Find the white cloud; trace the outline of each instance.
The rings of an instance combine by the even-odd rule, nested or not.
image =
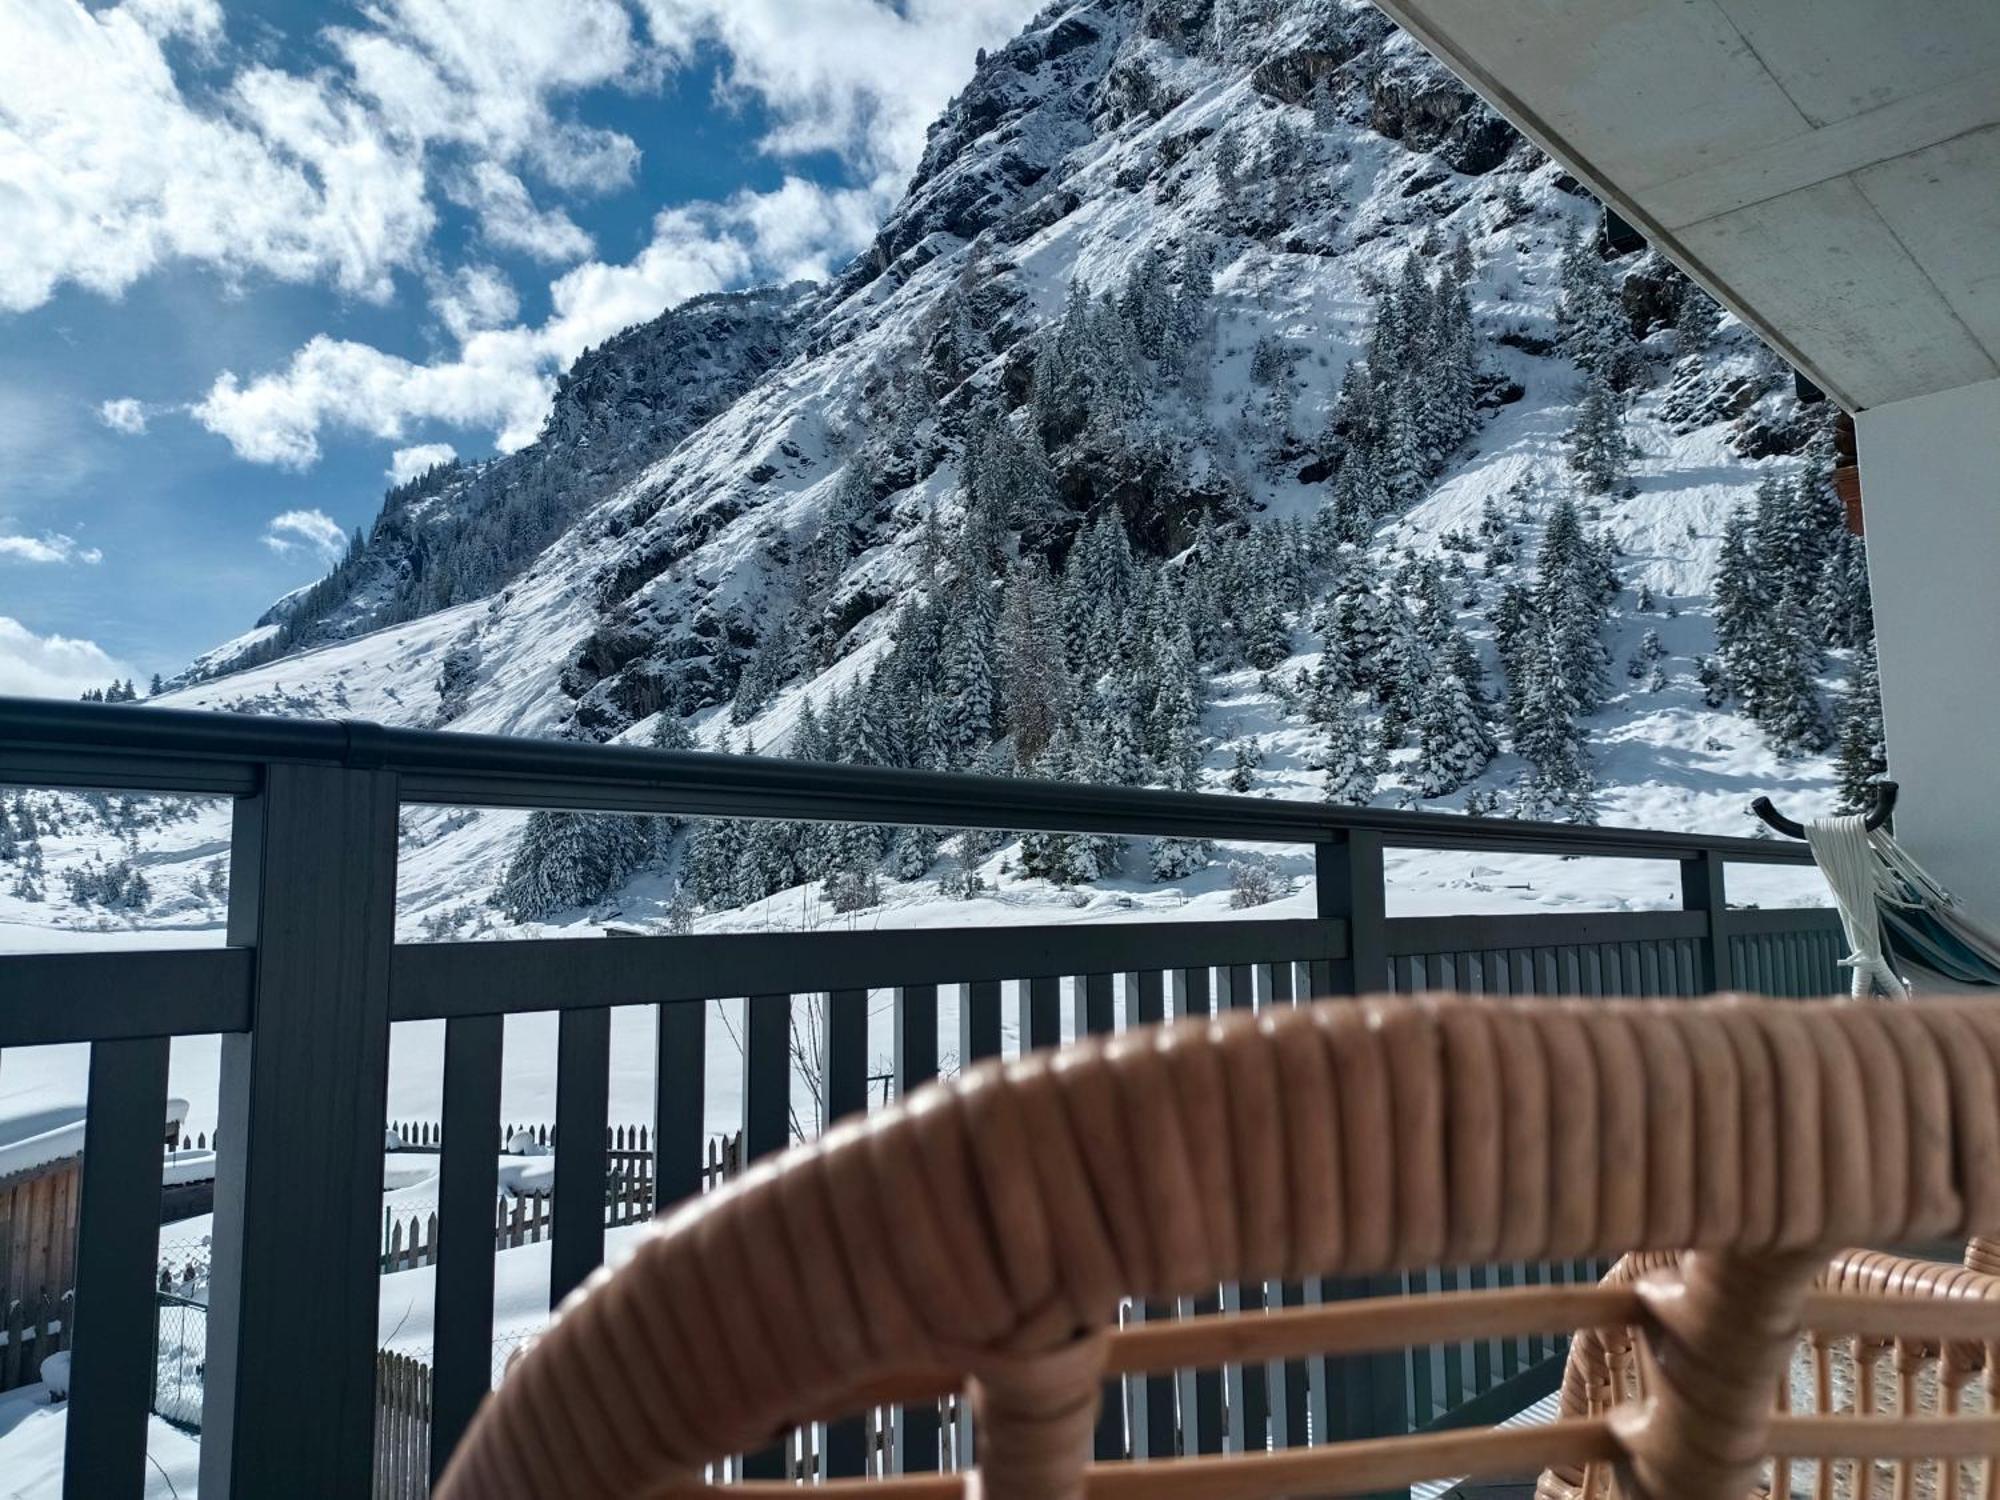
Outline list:
[[[438,465],[450,462],[457,456],[454,447],[445,443],[431,443],[397,449],[393,454],[387,473],[393,484],[400,485],[408,482]]]
[[[155,5],[88,12],[72,0],[13,0],[0,53],[0,217],[10,228],[0,245],[0,309],[39,306],[64,281],[113,295],[159,265],[178,258],[204,262],[233,277],[254,269],[290,281],[325,279],[358,296],[386,297],[393,268],[412,262],[434,225],[420,159],[412,144],[395,142],[327,77],[295,78],[264,68],[246,69],[209,103],[197,105],[184,96],[160,45],[163,31],[200,27],[205,7]]]
[[[88,689],[102,687],[115,677],[129,676],[131,672],[92,641],[68,638],[58,635],[38,636],[15,618],[0,615],[0,694],[75,698]]]
[[[244,377],[224,369],[189,413],[248,460],[302,467],[317,461],[323,433],[345,429],[397,443],[419,422],[491,432],[504,452],[534,439],[560,371],[584,348],[691,295],[750,282],[821,276],[864,245],[920,155],[928,123],[970,73],[976,48],[1004,42],[1039,0],[632,0],[648,23],[640,30],[623,0],[376,0],[322,35],[336,62],[304,74],[233,54],[214,0],[137,0],[91,12],[77,0],[0,0],[15,11],[0,66],[0,309],[36,307],[66,281],[112,294],[172,259],[206,263],[229,275],[329,282],[348,294],[386,300],[399,272],[420,272],[452,349],[424,362],[321,334],[278,367]],[[723,52],[722,93],[756,99],[774,123],[761,144],[776,156],[833,151],[852,167],[857,185],[836,187],[789,176],[777,190],[676,207],[657,216],[650,242],[628,263],[582,260],[549,285],[550,312],[539,325],[518,325],[519,298],[493,267],[438,268],[434,192],[470,206],[489,245],[560,263],[592,254],[591,236],[544,193],[606,192],[631,183],[639,150],[624,134],[561,117],[565,99],[597,87],[646,88],[711,47]],[[184,91],[176,67],[191,44],[221,76],[198,94]],[[120,400],[98,412],[117,431],[145,421],[145,407]]]
[[[61,533],[46,532],[38,537],[19,534],[0,534],[0,558],[39,564],[57,564],[80,563],[93,566],[102,560],[101,549],[79,545],[72,536]]]
[[[683,53],[700,39],[720,44],[730,56],[725,87],[756,95],[776,119],[764,145],[780,156],[822,150],[838,152],[872,175],[887,174],[899,188],[921,153],[927,127],[971,74],[977,49],[1001,45],[1019,31],[1045,0],[813,0],[640,0],[655,36]]]
[[[433,289],[431,304],[441,321],[454,338],[462,341],[473,331],[504,326],[512,322],[519,313],[519,299],[507,278],[493,266],[475,264],[463,267],[450,277],[441,279]]]
[[[651,241],[631,262],[618,266],[590,260],[550,284],[551,315],[539,326],[481,327],[480,323],[512,298],[488,277],[466,276],[437,294],[436,304],[459,344],[452,357],[421,364],[358,342],[316,336],[281,368],[246,380],[225,370],[191,412],[247,460],[303,468],[318,460],[322,432],[340,428],[395,442],[420,421],[492,431],[500,451],[512,451],[535,439],[548,408],[556,375],[587,347],[694,295],[760,280],[819,275],[865,242],[877,219],[869,189],[830,189],[793,177],[769,194],[741,193],[724,203],[692,205],[658,214]]]
[[[319,509],[296,509],[281,513],[269,520],[262,540],[269,549],[281,556],[287,556],[302,550],[309,550],[328,563],[337,560],[346,549],[346,537],[340,525]]]
[[[324,35],[343,65],[298,73],[250,62],[191,92],[162,42],[180,37],[208,64],[233,62],[215,0],[136,0],[93,11],[77,0],[0,0],[0,222],[0,310],[38,307],[66,282],[111,295],[176,259],[213,266],[232,279],[256,273],[294,282],[328,281],[344,293],[385,301],[397,272],[419,267],[438,218],[431,199],[435,179],[526,163],[559,190],[603,192],[630,182],[639,152],[628,136],[557,117],[563,97],[605,85],[635,84],[659,77],[659,50],[640,42],[620,0],[382,0],[363,9],[366,26],[330,28]],[[530,218],[501,216],[498,233],[531,237],[541,254],[563,244],[562,259],[588,253],[588,241],[563,215],[534,209],[520,190]]]
[[[453,192],[454,199],[477,213],[485,239],[500,248],[518,251],[544,261],[573,261],[591,253],[595,245],[591,237],[560,210],[538,210],[520,178],[491,161],[478,163]]]
[[[99,419],[108,427],[118,432],[130,435],[143,434],[147,429],[148,415],[143,403],[134,398],[116,398],[104,401],[98,408]]]

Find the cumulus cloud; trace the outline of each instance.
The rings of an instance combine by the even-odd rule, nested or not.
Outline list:
[[[268,522],[262,539],[266,547],[280,556],[288,556],[301,551],[309,551],[328,563],[337,560],[346,549],[346,537],[340,525],[322,511],[315,509],[294,509],[275,516]]]
[[[657,215],[649,244],[625,265],[584,262],[550,284],[551,314],[538,326],[480,327],[513,297],[486,276],[461,277],[439,292],[434,301],[458,340],[453,356],[419,363],[355,341],[316,337],[300,348],[283,367],[246,379],[225,370],[191,411],[200,423],[229,442],[240,458],[302,469],[319,459],[321,435],[332,428],[397,442],[418,422],[492,431],[500,451],[512,451],[534,440],[546,414],[557,374],[587,347],[694,295],[760,280],[815,276],[864,243],[875,222],[874,200],[866,189],[831,189],[793,177],[769,193],[742,192],[727,201],[676,208]]]
[[[79,545],[69,534],[45,532],[39,536],[0,534],[0,558],[39,564],[58,564],[79,563],[93,566],[102,560],[101,549]]]
[[[729,58],[723,81],[725,89],[757,97],[776,121],[763,144],[779,156],[831,150],[862,167],[870,175],[888,175],[899,186],[921,155],[927,127],[971,74],[976,51],[1005,43],[1041,7],[1043,0],[822,0],[804,6],[793,0],[641,0],[654,35],[684,54],[703,40],[723,48]]]
[[[0,616],[0,694],[72,698],[91,688],[100,688],[113,678],[131,675],[128,669],[92,641],[55,635],[40,636],[13,617]]]
[[[92,11],[77,0],[12,0],[0,54],[0,214],[10,230],[0,243],[0,310],[38,307],[64,282],[113,295],[164,263],[191,260],[238,279],[253,272],[292,282],[328,281],[344,293],[385,301],[398,271],[419,268],[438,218],[430,197],[436,181],[489,167],[508,179],[524,163],[561,191],[603,192],[630,182],[639,151],[625,135],[564,120],[556,113],[566,95],[658,77],[659,49],[641,42],[620,0],[384,0],[363,10],[367,25],[329,28],[323,35],[342,65],[295,73],[254,61],[234,69],[215,0],[136,0]],[[533,208],[523,187],[517,203],[497,205],[491,233],[529,237],[555,259],[588,254],[588,239],[560,213]],[[223,71],[215,84],[184,88],[176,38]]]
[[[439,278],[432,290],[431,305],[446,329],[460,342],[473,331],[504,326],[514,321],[519,311],[519,299],[512,285],[498,269],[489,265],[475,264],[463,267],[450,276]]]
[[[520,177],[492,162],[481,162],[454,189],[453,198],[477,214],[484,237],[497,247],[521,252],[543,261],[560,262],[579,259],[594,250],[594,240],[562,211],[537,209]]]
[[[98,416],[104,425],[118,432],[130,435],[143,434],[147,428],[148,414],[143,403],[134,398],[116,398],[103,401],[98,409]]]
[[[393,454],[387,473],[393,484],[401,485],[417,477],[438,465],[451,462],[457,456],[454,448],[448,443],[429,443],[397,449]]]
[[[323,434],[344,430],[398,443],[421,422],[491,432],[503,452],[533,441],[561,370],[584,348],[691,295],[766,280],[818,277],[863,246],[920,156],[927,124],[970,73],[976,49],[1002,43],[1037,7],[1027,0],[629,0],[575,0],[377,0],[321,34],[334,63],[298,73],[233,54],[215,0],[134,0],[92,11],[77,0],[10,0],[27,10],[0,53],[0,248],[0,309],[36,307],[66,281],[111,294],[173,259],[294,281],[324,281],[353,296],[388,299],[400,271],[421,274],[450,350],[419,361],[322,334],[281,365],[245,375],[224,369],[188,411],[245,459],[302,468],[318,460]],[[788,176],[776,190],[678,206],[658,215],[648,244],[623,264],[592,259],[592,238],[549,195],[611,192],[632,182],[639,149],[625,134],[563,117],[566,99],[598,87],[640,88],[718,53],[722,95],[755,101],[771,124],[761,145],[777,157],[831,152],[848,165],[848,185]],[[521,325],[515,290],[494,267],[440,268],[433,194],[457,200],[475,215],[487,246],[572,266],[549,285],[548,315]],[[142,431],[146,408],[119,400],[98,413],[116,431]],[[176,70],[191,48],[219,79],[191,93]]]

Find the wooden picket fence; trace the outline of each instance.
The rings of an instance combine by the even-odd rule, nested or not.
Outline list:
[[[44,1290],[37,1298],[12,1300],[6,1306],[4,1319],[0,1323],[0,1392],[38,1382],[41,1362],[53,1353],[70,1348],[73,1319],[74,1291],[67,1291],[56,1297]]]
[[[642,1221],[652,1215],[654,1203],[653,1159],[645,1127],[619,1127],[608,1132],[605,1226],[616,1227]],[[399,1215],[393,1207],[385,1209],[380,1269],[387,1274],[435,1263],[438,1235],[437,1212]],[[551,1195],[538,1192],[503,1196],[496,1202],[495,1249],[503,1250],[540,1242],[550,1235]],[[703,1171],[703,1191],[711,1189],[740,1168],[741,1135],[709,1140]],[[403,1139],[421,1139],[426,1127],[420,1123],[405,1127],[416,1133]]]
[[[375,1459],[372,1492],[373,1500],[423,1500],[429,1493],[429,1464],[432,1387],[431,1367],[410,1356],[385,1350],[377,1352],[376,1387]]]

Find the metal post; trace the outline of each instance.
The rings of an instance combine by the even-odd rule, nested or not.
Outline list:
[[[493,1148],[500,1112],[504,1022],[497,1016],[456,1017],[446,1022],[440,1154],[439,1226],[434,1299],[433,1409],[430,1442],[431,1475],[435,1482],[491,1385],[497,1157]]]
[[[1337,838],[1314,846],[1318,916],[1322,919],[1344,919],[1348,925],[1348,957],[1333,962],[1329,976],[1333,993],[1357,995],[1385,990],[1390,976],[1386,941],[1385,882],[1382,835],[1372,830],[1352,830]]]
[[[91,1046],[85,1128],[82,1200],[77,1233],[76,1297],[71,1310],[74,1363],[63,1472],[64,1500],[140,1492],[145,1482],[149,1409],[155,1371],[155,1260],[169,1041],[161,1037],[97,1042]]]
[[[1022,1052],[1061,1045],[1061,980],[1054,976],[1042,976],[1020,981],[1017,992],[1019,1045]]]
[[[743,1121],[745,1165],[783,1151],[790,1141],[790,995],[781,993],[749,996],[744,1003],[743,1050]],[[782,1480],[785,1476],[785,1445],[783,1441],[744,1456],[742,1473],[745,1480]]]
[[[704,1119],[706,1000],[693,1000],[658,1004],[654,1122],[654,1211],[657,1215],[699,1195],[703,1187],[706,1136]]]
[[[867,1106],[868,991],[848,990],[827,994],[823,1071],[826,1119],[829,1126],[847,1117],[865,1114]],[[867,1463],[867,1419],[857,1415],[826,1423],[823,1450],[827,1478],[857,1478],[865,1476]],[[997,995],[994,1022],[997,1052]]]
[[[558,1023],[556,1125],[552,1148],[555,1173],[550,1270],[550,1304],[554,1308],[603,1263],[607,1156],[608,1083],[611,1015],[606,1006],[561,1011]]]
[[[208,1500],[284,1495],[294,1500],[337,1500],[368,1491],[373,1445],[380,1205],[396,867],[397,780],[390,772],[278,762],[264,767],[260,792],[235,804],[228,942],[257,949],[252,1030],[222,1038],[218,1122],[219,1139],[200,1488]]]
[[[1707,933],[1697,941],[1697,992],[1705,995],[1734,989],[1736,981],[1726,922],[1727,902],[1723,861],[1719,855],[1709,850],[1681,863],[1682,904],[1685,911],[1705,913],[1707,920]]]
[[[938,1076],[938,998],[935,984],[900,987],[893,992],[894,1067],[899,1102],[924,1083]],[[933,1473],[940,1469],[940,1413],[936,1401],[902,1406],[895,1428],[894,1473]]]
[[[1348,958],[1334,961],[1329,974],[1333,993],[1358,996],[1382,991],[1389,981],[1382,836],[1373,830],[1351,830],[1340,837],[1314,846],[1318,917],[1344,919],[1348,925]],[[1400,1436],[1411,1429],[1406,1357],[1399,1352],[1339,1357],[1326,1361],[1330,1436],[1338,1440]],[[1320,1300],[1328,1302],[1401,1291],[1400,1277],[1326,1279],[1320,1283]],[[1407,1490],[1384,1493],[1406,1500]]]

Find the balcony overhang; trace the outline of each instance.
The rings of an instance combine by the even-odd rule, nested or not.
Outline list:
[[[1513,0],[1377,0],[1398,22],[1847,409],[1857,411],[2000,377],[2000,277],[1992,272],[2000,231],[2000,5],[1986,0]]]

